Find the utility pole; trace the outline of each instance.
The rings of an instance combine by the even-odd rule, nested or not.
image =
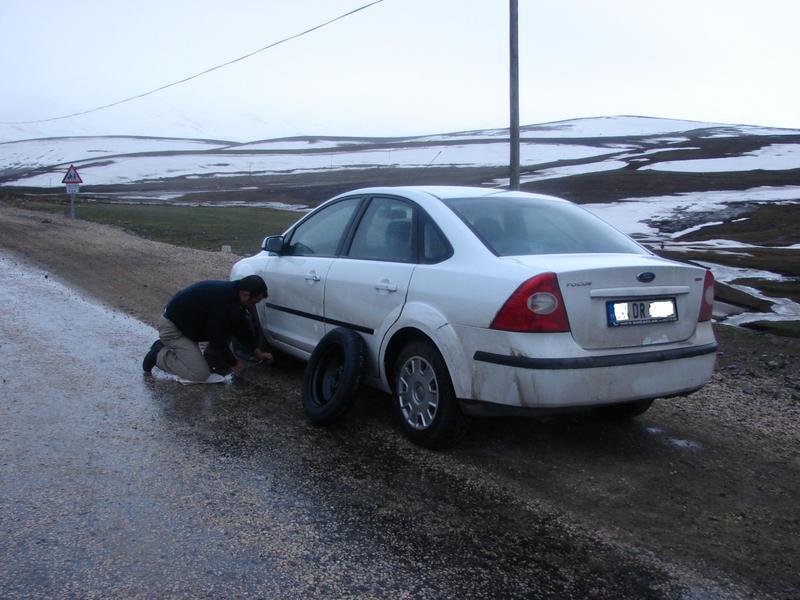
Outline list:
[[[519,76],[518,53],[518,0],[510,0],[510,30],[509,34],[510,46],[510,126],[509,130],[510,152],[510,171],[509,190],[519,190],[520,176],[520,144],[519,121]]]

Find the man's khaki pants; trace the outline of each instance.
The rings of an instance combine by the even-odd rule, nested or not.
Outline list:
[[[197,382],[205,382],[211,373],[208,365],[197,343],[185,336],[172,322],[162,315],[158,324],[158,330],[160,339],[165,346],[158,354],[156,363],[159,368],[186,380]]]

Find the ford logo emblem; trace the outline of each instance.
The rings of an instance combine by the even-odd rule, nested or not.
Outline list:
[[[648,283],[652,282],[655,278],[655,274],[651,272],[644,272],[637,275],[637,280],[640,282],[644,283]]]

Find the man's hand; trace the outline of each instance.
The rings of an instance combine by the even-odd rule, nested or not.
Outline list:
[[[273,355],[260,349],[256,348],[254,351],[255,356],[264,364],[267,365],[271,364],[273,361]]]
[[[236,361],[236,364],[230,369],[233,373],[238,375],[239,374],[245,369],[246,365],[246,363],[240,359]]]

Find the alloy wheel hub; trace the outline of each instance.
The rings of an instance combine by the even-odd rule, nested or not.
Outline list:
[[[398,392],[400,407],[404,419],[412,428],[422,430],[430,426],[434,419],[438,408],[439,390],[435,371],[429,362],[422,357],[416,356],[408,359],[401,369]]]

